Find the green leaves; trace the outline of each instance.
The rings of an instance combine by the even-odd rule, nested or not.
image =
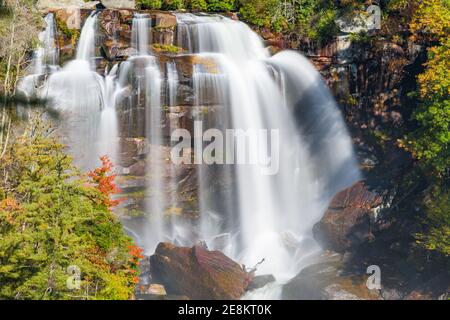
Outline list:
[[[161,9],[162,5],[162,0],[137,0],[136,3],[139,9]]]
[[[121,225],[110,210],[100,189],[85,175],[80,175],[72,163],[71,158],[64,153],[64,147],[55,140],[42,135],[42,128],[37,128],[32,135],[18,136],[10,146],[0,166],[0,255],[0,298],[13,299],[126,299],[131,296],[135,283],[134,275],[128,273],[136,264],[130,262],[129,247],[132,243],[130,238],[124,234]],[[67,287],[68,266],[75,266],[81,270],[80,288],[75,290]]]
[[[436,186],[424,203],[426,214],[426,218],[424,222],[427,228],[427,232],[417,234],[416,237],[419,243],[427,249],[430,250],[437,251],[446,256],[450,256],[450,192],[442,188],[437,187]]]
[[[447,40],[439,46],[433,47],[429,49],[429,60],[427,61],[425,71],[418,76],[419,92],[419,98],[420,104],[418,109],[414,113],[414,119],[418,121],[419,125],[418,129],[410,134],[408,138],[410,150],[426,165],[432,168],[437,176],[441,176],[450,166],[450,40]]]

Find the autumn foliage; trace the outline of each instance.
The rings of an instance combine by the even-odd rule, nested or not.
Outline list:
[[[115,183],[114,181],[116,177],[113,170],[114,166],[109,157],[105,155],[100,158],[102,165],[89,173],[89,177],[94,181],[95,186],[100,192],[103,196],[102,198],[102,202],[106,207],[111,208],[116,206],[120,203],[121,199],[112,200],[111,196],[120,192],[121,191]]]
[[[130,245],[129,248],[129,254],[130,256],[129,261],[130,267],[129,272],[132,278],[132,282],[136,284],[139,282],[139,277],[137,276],[139,271],[139,264],[140,260],[144,258],[143,251],[144,250],[136,245]]]
[[[100,167],[87,174],[80,174],[78,169],[73,165],[71,157],[65,153],[65,147],[54,138],[45,136],[46,127],[41,127],[32,120],[29,125],[34,130],[28,130],[33,134],[13,136],[0,164],[0,299],[128,299],[132,297],[139,274],[138,263],[142,252],[125,233],[119,220],[110,209],[120,202],[109,198],[120,190],[114,183],[115,176],[112,163],[107,157],[102,157]],[[72,266],[78,268],[79,288],[72,288],[67,285],[68,278],[73,276],[67,269]]]

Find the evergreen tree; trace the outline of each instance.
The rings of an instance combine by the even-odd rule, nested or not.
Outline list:
[[[73,165],[70,157],[64,153],[64,147],[53,138],[47,137],[40,128],[20,137],[11,144],[0,166],[0,284],[0,298],[13,299],[129,299],[136,281],[137,263],[141,253],[132,243],[130,238],[125,235],[120,223],[110,210],[117,203],[110,200],[110,196],[117,191],[114,185],[110,161],[103,157],[103,166],[87,176],[81,175]]]

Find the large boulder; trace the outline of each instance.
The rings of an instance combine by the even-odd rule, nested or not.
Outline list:
[[[367,276],[362,274],[346,274],[344,266],[344,260],[342,255],[338,254],[323,257],[322,260],[305,268],[295,277],[283,286],[282,291],[282,299],[287,300],[376,300],[381,299],[378,290],[369,290],[366,284]]]
[[[338,193],[332,200],[322,219],[313,227],[313,233],[316,240],[320,243],[323,248],[330,249],[339,252],[345,251],[360,244],[374,239],[374,232],[376,228],[376,222],[378,213],[383,206],[383,197],[379,192],[369,189],[364,181],[360,181],[352,186]]]
[[[58,8],[78,7],[79,8],[83,6],[85,1],[83,0],[38,0],[36,5],[38,9],[43,10]]]
[[[251,277],[240,265],[229,258],[219,251],[212,251],[200,246],[195,246],[191,248],[185,247],[177,247],[169,243],[160,243],[155,252],[150,258],[152,278],[159,283],[163,284],[169,294],[184,295],[192,299],[238,299],[243,295]]]
[[[102,4],[107,8],[121,8],[134,9],[136,5],[134,0],[101,0]]]
[[[405,300],[448,300],[450,297],[450,274],[448,271],[437,275],[433,277],[429,280],[425,282],[420,284],[410,292],[405,298]]]

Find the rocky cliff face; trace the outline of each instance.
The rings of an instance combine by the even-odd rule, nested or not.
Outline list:
[[[154,280],[163,284],[170,293],[187,296],[191,299],[239,299],[244,293],[252,277],[238,264],[219,251],[211,251],[200,246],[195,246],[191,248],[183,247],[177,247],[168,243],[160,243],[157,248],[154,255],[150,257],[151,272]]]
[[[393,31],[374,32],[365,39],[360,39],[347,35],[340,36],[322,47],[306,41],[291,42],[286,38],[283,43],[286,48],[290,46],[301,51],[311,59],[323,75],[338,101],[352,135],[355,147],[365,179],[337,194],[332,200],[322,219],[314,227],[314,236],[324,249],[345,253],[349,258],[343,272],[351,275],[364,273],[367,266],[376,265],[381,267],[383,288],[380,292],[382,299],[422,298],[426,299],[444,297],[448,289],[448,280],[439,283],[438,279],[449,279],[445,261],[426,262],[428,253],[415,246],[414,234],[422,232],[418,217],[420,213],[419,199],[424,182],[414,175],[415,160],[398,145],[397,141],[413,128],[411,120],[412,111],[416,108],[416,100],[408,94],[416,90],[416,77],[423,69],[422,65],[426,59],[426,49],[423,44],[411,42],[403,26],[391,26]],[[304,279],[300,273],[298,282]]]
[[[135,0],[108,0],[96,1],[74,0],[37,0],[37,8],[41,10],[46,11],[53,9],[57,9],[78,8],[92,9],[96,7],[105,7],[111,9],[134,9],[136,5]]]
[[[314,228],[315,235],[324,248],[342,252],[350,252],[359,258],[355,265],[380,264],[391,265],[390,269],[400,268],[400,259],[412,259],[409,235],[415,232],[417,225],[407,219],[395,219],[395,216],[404,216],[414,211],[414,187],[403,188],[401,184],[414,164],[412,158],[394,143],[408,128],[408,122],[415,102],[406,94],[415,89],[415,77],[420,71],[424,56],[424,49],[409,41],[376,35],[367,39],[355,39],[348,35],[342,35],[322,46],[306,41],[259,31],[272,53],[287,48],[301,51],[313,62],[323,75],[338,101],[354,139],[354,144],[365,176],[364,180],[336,195],[322,219]],[[180,42],[178,38],[176,17],[169,12],[147,11],[152,20],[152,50],[158,56],[163,78],[167,78],[166,62],[176,62],[179,80],[178,99],[172,107],[164,100],[167,95],[162,96],[164,108],[162,119],[166,141],[172,129],[183,128],[193,133],[193,121],[200,113],[208,121],[212,121],[214,113],[221,112],[214,95],[205,97],[203,105],[194,107],[195,100],[192,79],[193,64],[199,64],[206,68],[214,68],[213,61],[189,55],[174,55],[172,50],[183,53],[183,48],[175,46]],[[169,179],[169,163],[163,159],[152,159],[151,150],[145,138],[145,120],[142,102],[130,99],[137,93],[130,91],[129,96],[118,108],[121,154],[119,165],[122,169],[119,182],[130,200],[124,205],[128,212],[142,212],[145,199],[145,169],[148,159],[162,162],[164,179]],[[97,70],[101,73],[111,69],[116,63],[124,61],[134,53],[130,45],[133,14],[136,10],[108,8],[98,13],[97,57]],[[53,6],[50,1],[40,1],[46,9],[55,13],[58,27],[58,44],[63,62],[74,57],[81,26],[96,4],[82,4],[80,9]],[[187,217],[196,219],[198,209],[196,188],[198,184],[196,166],[183,166],[176,174],[180,182],[177,190],[163,190],[168,195],[176,193],[180,196],[179,205]],[[104,6],[113,7],[128,6],[133,1],[103,1]],[[388,272],[401,283],[406,278],[415,277],[414,272],[409,272],[405,278],[393,270]],[[300,274],[296,282],[304,284],[304,277]],[[166,146],[163,154],[167,155],[170,149]]]
[[[103,9],[97,14],[96,53],[96,69],[101,74],[105,74],[117,64],[125,61],[137,53],[132,44],[132,30],[133,16],[138,13],[144,13],[148,15],[151,24],[149,49],[157,58],[162,79],[168,79],[167,63],[173,63],[178,79],[176,101],[168,101],[169,97],[166,81],[162,82],[161,98],[162,111],[161,118],[164,146],[150,146],[145,138],[146,132],[144,94],[137,92],[143,87],[142,76],[131,77],[135,83],[128,84],[122,92],[121,101],[117,107],[120,142],[118,166],[118,183],[128,199],[122,209],[125,214],[142,215],[148,195],[145,191],[145,167],[152,162],[157,162],[161,170],[162,179],[169,180],[173,174],[169,158],[171,132],[176,129],[187,129],[194,138],[194,119],[200,117],[213,128],[216,115],[221,109],[216,97],[208,92],[206,87],[200,106],[196,101],[193,84],[193,73],[194,65],[209,69],[214,68],[214,62],[208,58],[187,54],[185,49],[176,45],[180,42],[177,33],[177,20],[174,14],[168,12],[127,9]],[[68,7],[58,8],[47,4],[49,11],[54,13],[58,30],[58,46],[62,65],[75,57],[77,43],[83,24],[94,9]],[[174,215],[182,213],[188,219],[195,219],[198,215],[197,184],[198,186],[196,166],[190,165],[177,166],[175,174],[178,183],[175,191],[173,183],[162,184],[172,189],[163,190],[166,195],[176,195],[178,205],[170,209]],[[137,66],[146,62],[144,57],[128,60],[130,70],[138,70]],[[162,149],[160,158],[153,157],[155,147]],[[109,1],[103,1],[104,6],[109,6]],[[121,7],[117,3],[110,6]]]

